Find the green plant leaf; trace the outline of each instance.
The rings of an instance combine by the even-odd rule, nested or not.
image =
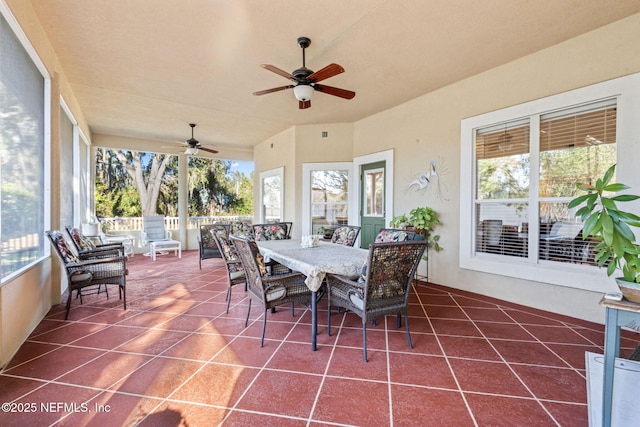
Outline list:
[[[626,212],[619,211],[618,214],[623,221],[631,226],[640,227],[640,217],[634,214]]]
[[[589,216],[583,224],[583,234],[590,235],[594,235],[599,231],[600,227],[598,227],[598,221],[600,216],[600,212],[595,212]]]
[[[618,195],[610,198],[613,200],[623,202],[631,201],[635,200],[640,199],[640,196],[634,195],[628,195],[624,194],[626,195]]]
[[[575,215],[577,216],[575,217],[580,217],[584,222],[584,220],[590,213],[592,209],[591,210],[588,206],[584,206],[578,210]]]
[[[616,166],[616,164],[611,165],[609,168],[605,173],[603,177],[602,181],[605,186],[608,185],[608,184],[612,177],[615,172]]]
[[[621,258],[624,257],[626,247],[627,247],[630,242],[626,239],[619,235],[614,235],[614,238],[612,244],[613,249],[614,253],[617,258]]]
[[[633,232],[627,224],[621,221],[617,222],[614,222],[614,227],[616,231],[631,243],[635,238],[635,236]]]
[[[610,246],[613,242],[613,221],[611,217],[607,213],[603,212],[601,216],[602,226],[601,233],[605,243]]]
[[[581,204],[588,199],[591,195],[592,194],[587,194],[577,197],[569,202],[568,206],[569,208],[573,208]]]
[[[607,275],[610,276],[615,272],[616,268],[616,264],[615,262],[611,262],[607,267]]]
[[[612,192],[617,192],[628,189],[630,187],[624,184],[619,183],[615,183],[606,186],[602,189],[605,191]]]
[[[605,197],[601,197],[601,202],[604,207],[611,210],[617,210],[617,207],[615,203],[609,198]]]

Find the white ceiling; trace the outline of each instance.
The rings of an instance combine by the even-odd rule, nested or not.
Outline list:
[[[249,147],[296,124],[353,122],[434,90],[639,12],[640,0],[263,0],[31,0],[83,111],[93,133],[165,141],[186,140],[190,135],[189,122],[198,123],[194,136],[204,144],[216,146],[225,159],[225,148]],[[251,92],[289,84],[288,80],[260,67],[264,62],[290,72],[302,65],[301,49],[297,44],[298,36],[308,36],[312,41],[306,52],[306,66],[314,71],[334,62],[343,66],[346,72],[326,80],[326,84],[355,91],[357,95],[352,101],[316,92],[310,109],[300,110],[291,89],[257,97]]]

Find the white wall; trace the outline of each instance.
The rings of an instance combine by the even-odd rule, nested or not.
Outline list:
[[[459,233],[460,153],[460,123],[462,119],[640,71],[640,13],[626,19],[436,91],[389,110],[373,115],[354,124],[354,155],[361,155],[389,147],[395,148],[395,189],[394,212],[401,213],[420,205],[429,205],[441,214],[443,224],[438,230],[444,251],[430,254],[429,277],[432,282],[491,296],[526,305],[597,322],[604,322],[603,310],[597,305],[602,293],[581,291],[548,284],[465,270],[458,268]],[[444,168],[441,180],[446,187],[444,195],[448,200],[440,199],[433,188],[421,193],[406,190],[407,182],[418,174],[427,170],[429,162],[435,158]]]

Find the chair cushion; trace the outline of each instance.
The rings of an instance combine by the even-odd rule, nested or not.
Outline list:
[[[364,301],[362,297],[359,292],[350,291],[348,295],[351,302],[354,306],[361,310],[365,309],[364,308]]]
[[[254,258],[260,275],[264,277],[267,273],[267,268],[263,256],[260,252],[258,247],[255,241],[249,240],[248,242],[252,255]]]
[[[261,226],[254,226],[254,236],[255,240],[259,241],[270,240],[282,240],[286,239],[286,229],[283,225],[279,224],[271,224],[273,225]]]
[[[75,283],[79,283],[89,281],[93,278],[93,274],[89,271],[83,270],[78,270],[71,274],[70,277],[71,282],[75,284]]]
[[[356,234],[356,230],[350,227],[338,227],[333,233],[331,240],[330,242],[345,245],[353,245],[353,241]]]
[[[148,241],[154,241],[163,240],[167,239],[166,232],[164,229],[149,228],[145,230],[147,237]]]
[[[79,261],[76,255],[71,251],[66,242],[61,232],[56,231],[51,234],[56,245],[57,250],[65,263],[75,263]]]
[[[224,258],[229,261],[238,259],[238,255],[233,247],[229,242],[225,236],[218,234],[218,240],[222,249]]]
[[[375,243],[388,242],[399,242],[408,240],[408,234],[406,231],[398,230],[388,231],[390,230],[383,230],[376,236]]]
[[[269,302],[281,299],[285,297],[287,292],[287,289],[283,286],[276,286],[274,287],[269,289],[265,294],[266,300]]]
[[[206,226],[201,226],[200,231],[200,237],[202,246],[205,250],[207,249],[216,248],[215,242],[213,241],[213,237],[212,233],[216,232],[216,230]]]
[[[230,273],[229,275],[231,280],[234,280],[239,279],[245,277],[245,272],[242,270],[238,270],[234,271],[230,271]]]
[[[88,238],[82,234],[78,228],[71,228],[71,237],[76,243],[80,250],[95,250],[96,248],[95,244]]]
[[[251,226],[251,222],[247,221],[235,221],[230,224],[229,233],[236,236],[243,237],[250,235]]]
[[[358,278],[357,282],[360,283],[365,283],[366,281],[368,265],[368,258],[364,263],[362,267],[360,276]]]

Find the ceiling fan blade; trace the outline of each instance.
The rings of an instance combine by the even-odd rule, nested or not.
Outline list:
[[[293,81],[297,81],[297,79],[291,74],[279,68],[269,64],[261,64],[262,69],[263,68],[279,75]]]
[[[351,99],[355,97],[356,93],[352,91],[334,87],[323,85],[314,85],[314,89],[321,92],[332,95],[347,99]]]
[[[200,147],[196,147],[200,150],[211,153],[216,154],[220,151],[217,150],[208,148],[202,146],[198,146]]]
[[[309,100],[305,101],[299,101],[299,109],[306,109],[311,107],[311,101]]]
[[[325,79],[332,77],[345,71],[343,67],[337,64],[333,63],[313,73],[306,78],[309,80],[315,80],[315,83]]]
[[[253,95],[257,95],[257,96],[271,93],[283,90],[289,89],[294,87],[294,85],[286,85],[288,86],[283,86],[269,89],[255,92],[253,92]]]

